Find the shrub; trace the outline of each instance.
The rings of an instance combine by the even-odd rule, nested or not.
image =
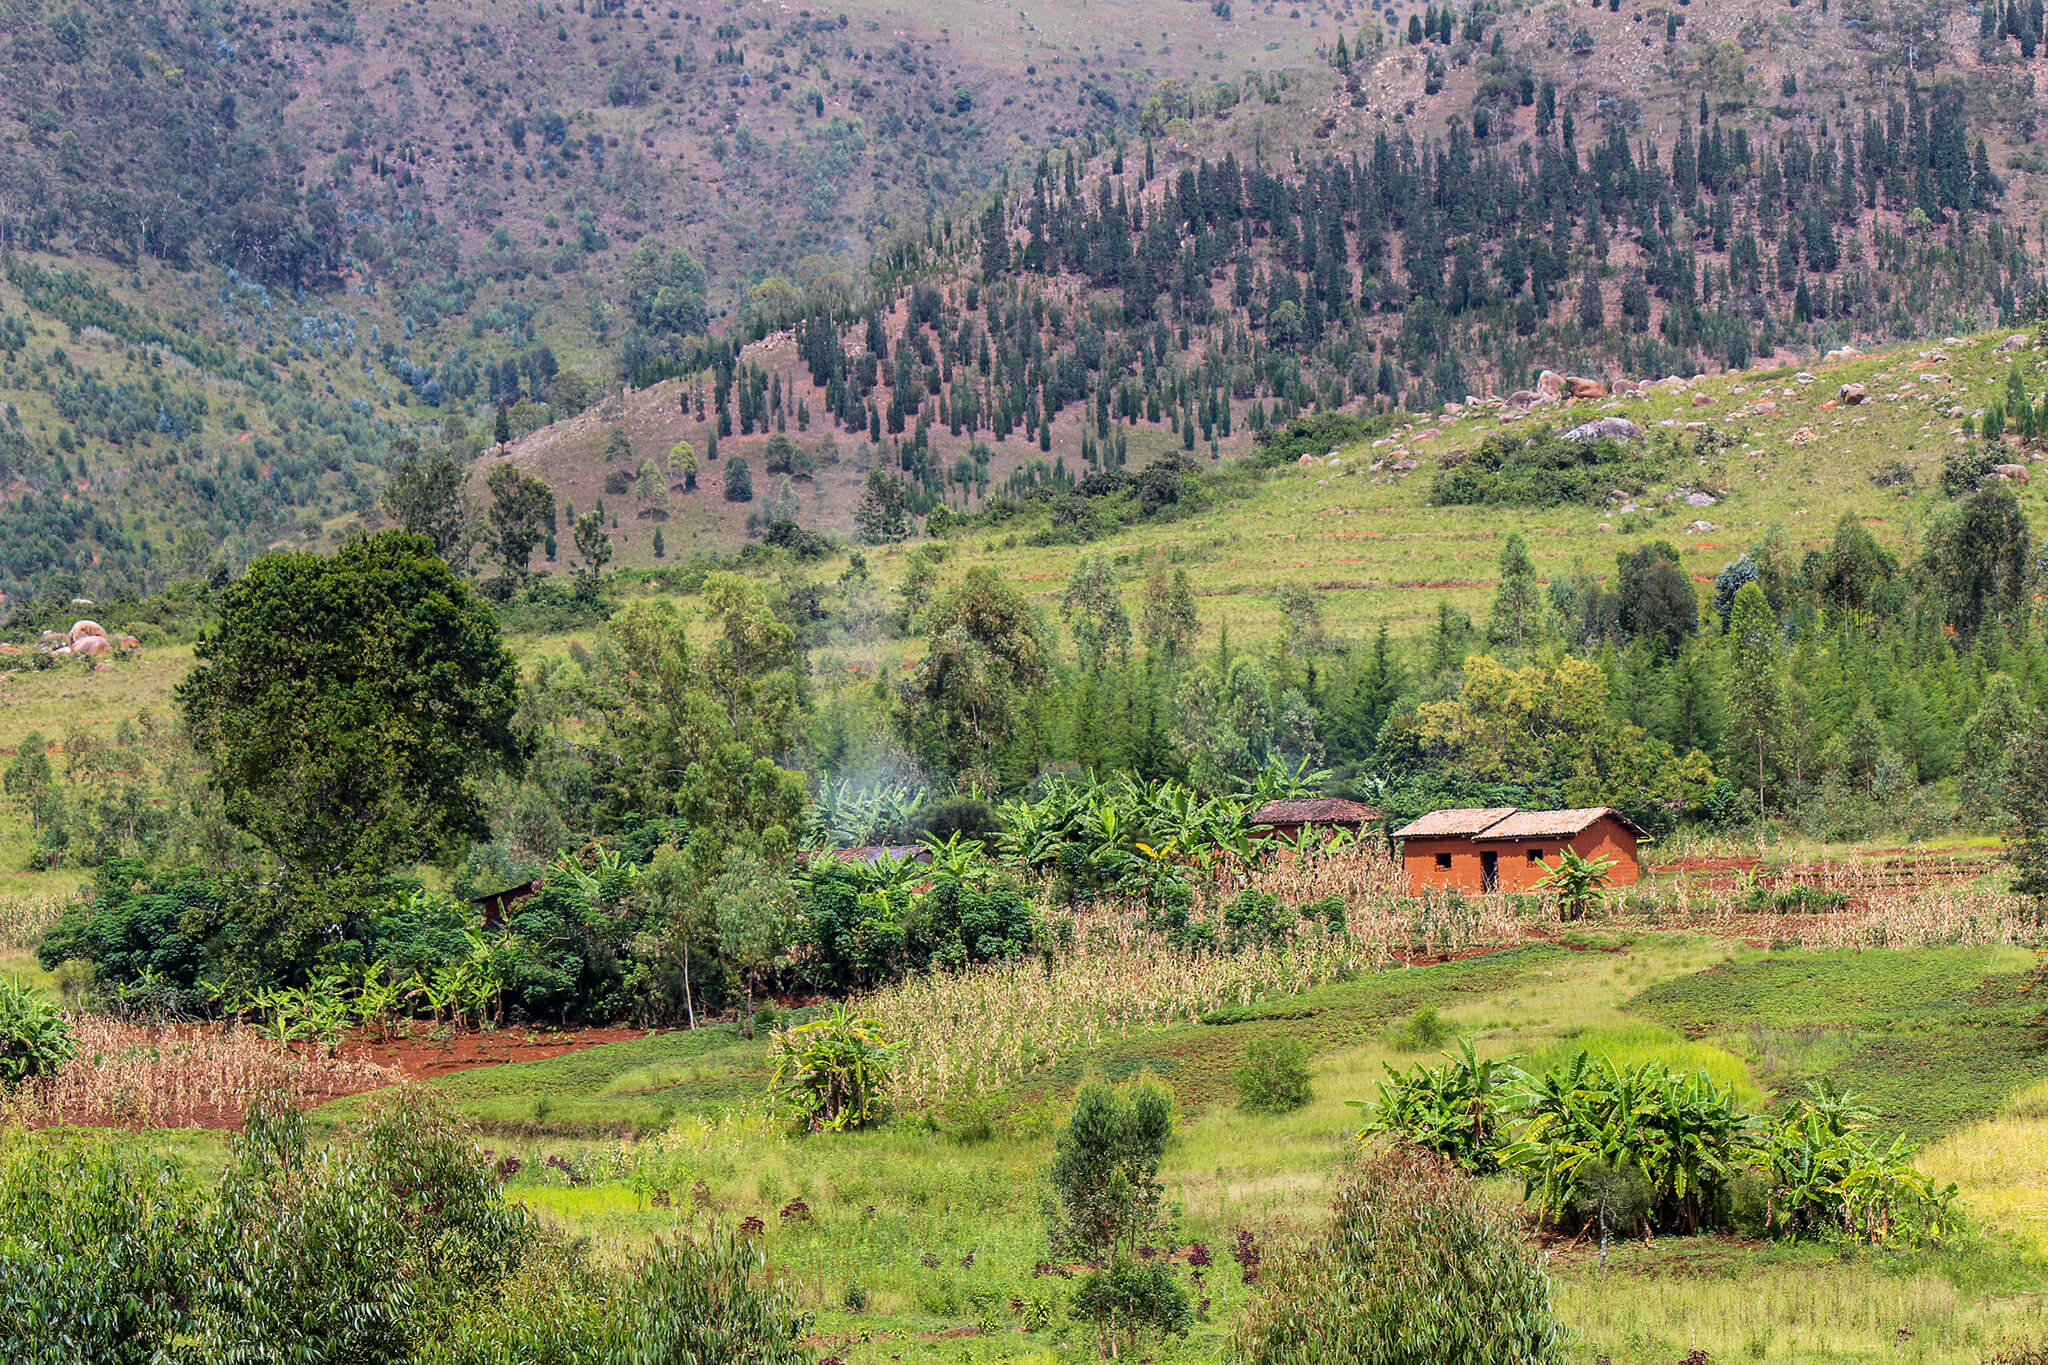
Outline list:
[[[1434,1006],[1422,1006],[1410,1016],[1397,1024],[1389,1031],[1388,1042],[1395,1049],[1406,1052],[1421,1052],[1436,1049],[1451,1037],[1452,1029],[1440,1017]]]
[[[153,871],[137,860],[111,860],[99,870],[93,899],[72,904],[48,931],[36,951],[46,971],[69,959],[91,962],[95,977],[114,997],[107,1003],[121,1005],[144,982],[151,1000],[137,1003],[159,1005],[169,1012],[197,1012],[206,998],[199,982],[209,956],[208,940],[225,920],[230,896],[226,888],[194,867]]]
[[[274,1096],[253,1107],[235,1144],[235,1159],[209,1199],[168,1164],[103,1149],[57,1150],[32,1142],[0,1153],[0,1358],[25,1361],[292,1360],[409,1360],[426,1343],[444,1341],[461,1304],[494,1298],[538,1244],[538,1227],[522,1207],[506,1202],[492,1167],[424,1095],[405,1094],[377,1111],[365,1127],[316,1152],[287,1096]]]
[[[854,1015],[842,1004],[829,1017],[789,1029],[778,1035],[771,1087],[776,1100],[796,1114],[811,1131],[843,1131],[879,1121],[886,1113],[885,1095],[896,1049],[881,1037],[877,1020]]]
[[[1097,1081],[1083,1085],[1047,1173],[1049,1190],[1045,1205],[1049,1245],[1055,1255],[1076,1257],[1097,1268],[1086,1275],[1073,1300],[1073,1312],[1096,1325],[1098,1345],[1105,1356],[1114,1354],[1119,1336],[1135,1351],[1137,1336],[1147,1326],[1169,1333],[1184,1332],[1191,1317],[1188,1299],[1165,1262],[1146,1263],[1141,1251],[1155,1237],[1170,1241],[1173,1229],[1157,1173],[1172,1126],[1172,1099],[1163,1086],[1146,1078],[1119,1090]]]
[[[1525,1247],[1511,1213],[1489,1201],[1450,1163],[1413,1145],[1397,1144],[1367,1155],[1339,1194],[1330,1235],[1308,1248],[1272,1259],[1237,1339],[1237,1358],[1249,1365],[1402,1361],[1459,1361],[1471,1365],[1540,1365],[1563,1358],[1561,1332],[1553,1316],[1548,1278]]]
[[[189,1220],[199,1201],[169,1161],[106,1145],[53,1145],[29,1138],[0,1145],[0,1359],[49,1365],[86,1360],[112,1365],[140,1365],[166,1357],[159,1354],[182,1320],[181,1306],[198,1269]]]
[[[1291,1112],[1307,1105],[1313,1097],[1305,1047],[1297,1037],[1256,1038],[1246,1046],[1243,1065],[1235,1072],[1241,1107],[1249,1113],[1276,1114]]]
[[[612,1360],[621,1365],[642,1361],[729,1361],[760,1365],[803,1365],[810,1357],[801,1344],[811,1331],[811,1316],[796,1310],[794,1285],[786,1280],[768,1281],[763,1253],[750,1239],[722,1230],[703,1238],[663,1243],[638,1269],[637,1282],[624,1297],[626,1305]]]
[[[11,1090],[24,1081],[55,1073],[75,1052],[72,1028],[54,1004],[11,979],[0,977],[0,1091]]]

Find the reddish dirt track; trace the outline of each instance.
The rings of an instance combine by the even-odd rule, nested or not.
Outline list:
[[[408,1080],[425,1080],[474,1068],[545,1059],[606,1044],[646,1037],[649,1030],[622,1028],[590,1028],[561,1032],[539,1032],[516,1028],[491,1032],[463,1032],[444,1042],[417,1038],[386,1041],[354,1040],[342,1044],[337,1051],[346,1058],[399,1069]]]

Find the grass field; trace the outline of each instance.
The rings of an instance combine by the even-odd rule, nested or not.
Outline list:
[[[798,1137],[762,1110],[767,1045],[728,1028],[658,1035],[543,1061],[459,1074],[433,1083],[483,1130],[491,1155],[521,1162],[507,1188],[551,1224],[620,1260],[676,1229],[759,1218],[763,1243],[817,1315],[820,1351],[851,1362],[1085,1360],[1093,1347],[1057,1308],[1072,1284],[1034,1271],[1045,1258],[1039,1175],[1081,1077],[1152,1073],[1173,1089],[1180,1117],[1163,1175],[1185,1239],[1207,1243],[1215,1258],[1198,1293],[1209,1305],[1189,1339],[1152,1352],[1159,1362],[1219,1359],[1249,1293],[1225,1252],[1244,1230],[1262,1244],[1314,1233],[1360,1119],[1346,1101],[1371,1098],[1382,1068],[1430,1058],[1396,1046],[1397,1027],[1425,1005],[1488,1056],[1520,1055],[1535,1066],[1583,1047],[1622,1060],[1702,1067],[1752,1101],[1822,1075],[1879,1105],[1885,1126],[1933,1140],[1928,1168],[1959,1183],[1976,1223],[1963,1243],[1935,1252],[1882,1252],[1845,1246],[1767,1246],[1720,1238],[1670,1238],[1618,1248],[1603,1274],[1583,1247],[1548,1251],[1575,1361],[1672,1362],[1697,1347],[1715,1360],[1976,1361],[1986,1344],[2048,1332],[2040,1275],[2048,1249],[2048,1191],[2037,1162],[2048,1119],[2043,1057],[2016,986],[2026,955],[2004,950],[1847,954],[1769,954],[1705,937],[1650,933],[1611,951],[1535,947],[1361,977],[1253,1009],[1245,1022],[1145,1029],[975,1103],[902,1116],[878,1130],[834,1137]],[[1315,1101],[1284,1118],[1250,1117],[1236,1109],[1231,1076],[1251,1039],[1283,1033],[1305,1038],[1314,1052]],[[361,1098],[320,1111],[332,1121],[358,1111]],[[210,1165],[206,1143],[183,1142],[187,1158]]]

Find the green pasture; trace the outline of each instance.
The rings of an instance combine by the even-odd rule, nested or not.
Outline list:
[[[2022,982],[2030,958],[2014,950],[1770,954],[1699,937],[1651,932],[1633,940],[1532,948],[1370,975],[1198,1021],[1131,1034],[998,1094],[845,1136],[798,1136],[763,1108],[768,1043],[723,1028],[661,1034],[548,1060],[460,1073],[433,1084],[478,1125],[491,1156],[520,1161],[507,1189],[552,1225],[617,1260],[687,1227],[757,1218],[770,1260],[787,1268],[818,1318],[820,1353],[851,1362],[1088,1360],[1089,1337],[1056,1310],[1071,1283],[1046,1273],[1039,1175],[1079,1080],[1150,1072],[1172,1087],[1182,1111],[1163,1175],[1185,1239],[1207,1243],[1214,1259],[1196,1296],[1210,1303],[1189,1339],[1151,1352],[1158,1362],[1220,1359],[1249,1293],[1228,1253],[1242,1230],[1264,1243],[1316,1233],[1360,1118],[1346,1101],[1372,1098],[1384,1067],[1434,1060],[1435,1050],[1400,1050],[1401,1027],[1425,1006],[1487,1056],[1517,1054],[1536,1068],[1583,1048],[1629,1063],[1651,1059],[1700,1068],[1754,1104],[1822,1076],[1875,1104],[1886,1126],[1934,1143],[1929,1165],[1962,1185],[1976,1224],[1962,1244],[1929,1253],[1675,1237],[1617,1248],[1603,1273],[1585,1247],[1548,1249],[1575,1360],[1666,1364],[1699,1347],[1715,1360],[1976,1361],[1987,1344],[2048,1330],[2041,1278],[2048,1193],[2024,1154],[2048,1136],[2047,1059]],[[1302,1037],[1314,1055],[1315,1101],[1278,1119],[1239,1112],[1232,1077],[1247,1043],[1263,1034]],[[345,1120],[362,1099],[328,1107],[321,1117]]]

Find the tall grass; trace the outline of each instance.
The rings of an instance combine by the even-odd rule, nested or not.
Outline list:
[[[1077,948],[1051,957],[994,964],[968,972],[923,974],[877,990],[859,1003],[903,1049],[896,1090],[899,1103],[915,1106],[988,1091],[1137,1029],[1194,1020],[1213,1009],[1298,994],[1331,981],[1392,966],[1401,954],[1446,953],[1522,940],[1532,908],[1502,899],[1404,898],[1393,895],[1394,874],[1383,855],[1351,851],[1339,856],[1290,860],[1249,874],[1250,885],[1295,910],[1332,894],[1346,897],[1342,929],[1305,925],[1284,942],[1232,951],[1178,951],[1143,928],[1140,907],[1097,905],[1077,918]]]
[[[283,1087],[302,1106],[399,1082],[403,1076],[397,1069],[332,1055],[324,1049],[315,1054],[288,1053],[252,1031],[233,1027],[143,1024],[94,1015],[73,1020],[79,1052],[54,1076],[26,1085],[0,1105],[0,1122],[40,1125],[60,1123],[125,1128],[235,1127],[250,1101],[259,1094]]]
[[[2044,1169],[2042,1154],[2048,1151],[2048,1081],[2042,1081],[2022,1092],[1998,1114],[1947,1137],[1927,1149],[1920,1158],[1921,1167],[1937,1180],[1957,1182],[1965,1190],[1964,1205],[1975,1218],[1994,1230],[2011,1234],[2039,1255],[2048,1256],[2048,1169]]]
[[[1977,1365],[1985,1349],[1999,1340],[2040,1333],[2048,1312],[2030,1297],[1986,1295],[1961,1289],[1951,1278],[1933,1273],[1903,1275],[1877,1264],[1758,1264],[1737,1277],[1725,1266],[1702,1263],[1697,1274],[1676,1273],[1649,1250],[1628,1249],[1601,1277],[1582,1269],[1560,1276],[1556,1291],[1556,1312],[1575,1339],[1574,1360],[1608,1359],[1615,1365],[1667,1365],[1697,1350],[1713,1361],[1902,1360]]]
[[[18,952],[35,947],[49,927],[63,912],[69,903],[69,897],[55,895],[0,897],[0,953]]]

